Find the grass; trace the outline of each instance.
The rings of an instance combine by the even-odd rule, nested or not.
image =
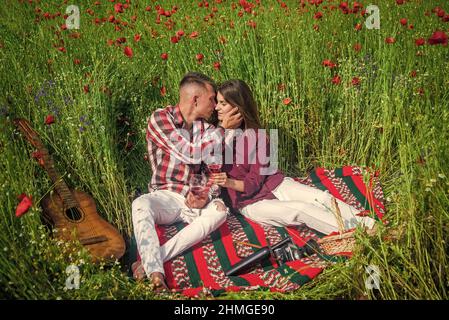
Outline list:
[[[176,4],[179,10],[170,17],[175,23],[171,31],[165,24],[170,18],[161,17],[161,24],[155,24],[157,1],[135,1],[121,14],[114,13],[113,3],[104,0],[79,4],[81,15],[80,30],[61,30],[65,8],[61,1],[29,2],[8,0],[0,8],[0,129],[0,298],[31,299],[157,299],[146,284],[137,284],[129,279],[122,265],[98,266],[90,264],[85,252],[75,243],[60,243],[41,225],[39,200],[53,188],[46,174],[30,156],[32,149],[13,128],[11,120],[17,116],[29,119],[49,150],[69,186],[89,192],[96,201],[98,211],[126,235],[131,235],[131,201],[138,190],[145,191],[151,172],[144,156],[146,149],[144,135],[145,121],[154,109],[177,102],[177,85],[184,72],[195,70],[208,74],[218,82],[238,77],[249,83],[259,103],[261,118],[266,127],[279,129],[279,166],[290,175],[303,176],[316,166],[335,167],[346,165],[373,166],[378,169],[386,200],[388,227],[372,238],[359,237],[360,248],[350,261],[325,270],[318,278],[295,292],[283,295],[270,292],[234,293],[224,296],[233,299],[447,299],[449,279],[447,234],[449,230],[448,123],[449,50],[443,45],[415,45],[416,38],[429,38],[435,30],[448,30],[449,25],[431,11],[437,6],[449,11],[445,1],[410,1],[400,6],[393,1],[379,1],[381,24],[380,30],[354,29],[354,25],[366,21],[360,14],[344,14],[339,10],[328,10],[322,6],[339,5],[338,1],[325,1],[318,7],[307,4],[302,10],[298,1],[286,1],[287,10],[276,1],[264,1],[252,9],[258,14],[238,13],[241,8],[237,1],[210,2],[209,7],[199,7],[199,1],[170,1],[158,2],[167,10]],[[68,264],[81,265],[80,290],[64,290]],[[367,265],[377,265],[381,273],[380,290],[365,290]],[[14,213],[20,193],[32,194],[34,205],[26,215],[16,219]],[[95,24],[94,19],[111,15],[129,23],[118,32],[110,22]],[[389,228],[400,230],[399,240],[384,240]],[[169,40],[180,28],[186,32],[178,44]],[[44,119],[49,113],[55,116],[55,124],[45,126]],[[338,65],[331,69],[321,65],[327,58]],[[123,52],[125,45],[134,49],[130,59]],[[61,16],[47,20],[43,14],[59,12]],[[312,18],[317,10],[324,13],[320,21]],[[118,46],[114,40],[124,36],[128,41]],[[197,53],[205,54],[201,65],[195,58]],[[413,30],[398,23],[404,17]],[[331,82],[335,75],[341,76],[340,85]],[[395,37],[396,43],[386,44],[386,37]],[[195,40],[188,37],[194,30],[200,34]],[[360,78],[360,85],[351,85],[353,77]],[[141,34],[141,41],[134,42],[134,34]],[[220,62],[220,70],[213,69],[213,62]],[[287,106],[283,102],[284,97],[293,99]],[[168,60],[161,60],[161,53],[168,53]],[[353,50],[356,43],[361,45],[361,51]],[[248,25],[249,20],[256,23],[255,29]],[[160,95],[164,85],[167,94]],[[409,76],[414,69],[417,77]],[[369,1],[359,1],[366,7]]]

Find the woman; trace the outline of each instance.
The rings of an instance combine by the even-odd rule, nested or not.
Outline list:
[[[246,217],[261,224],[277,226],[285,226],[298,225],[303,223],[320,232],[326,234],[339,230],[337,219],[332,211],[332,195],[319,189],[302,184],[289,177],[285,177],[282,172],[278,171],[267,175],[263,171],[270,165],[260,159],[258,149],[263,148],[268,139],[262,133],[257,107],[251,91],[247,84],[241,80],[228,80],[218,88],[216,109],[219,121],[234,107],[238,108],[243,118],[241,126],[245,137],[238,143],[239,137],[235,140],[233,151],[234,161],[232,165],[224,165],[221,173],[211,174],[213,182],[227,189],[232,207]],[[341,201],[336,199],[343,221],[345,230],[355,228],[359,223],[369,228],[373,227],[375,220],[369,217],[358,217],[359,210]],[[249,160],[253,154],[257,154],[254,161]],[[265,149],[268,153],[269,147]]]

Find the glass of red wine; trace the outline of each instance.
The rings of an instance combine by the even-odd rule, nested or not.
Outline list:
[[[207,177],[203,174],[192,174],[189,180],[189,190],[194,196],[198,198],[207,197],[208,188],[207,187],[208,180]],[[193,217],[195,214],[192,209],[193,208],[189,208],[190,213]]]
[[[207,190],[207,177],[203,174],[193,174],[190,179],[189,184],[190,188],[190,192],[196,197],[199,197],[204,196]]]
[[[207,164],[208,169],[210,173],[220,173],[221,171],[222,165],[218,163],[209,163],[211,164]],[[210,188],[210,194],[212,198],[217,198],[220,194],[220,187],[216,184],[212,184]]]

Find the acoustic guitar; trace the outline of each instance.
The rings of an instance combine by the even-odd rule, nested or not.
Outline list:
[[[95,201],[90,195],[82,191],[69,188],[55,168],[53,160],[44,146],[37,134],[32,128],[27,120],[19,118],[14,120],[14,123],[20,130],[29,142],[36,148],[40,165],[45,169],[54,185],[56,192],[51,192],[41,200],[45,220],[49,221],[52,226],[57,229],[56,236],[63,240],[78,240],[89,252],[92,258],[93,262],[109,262],[121,258],[124,254],[126,247],[125,242],[123,238],[116,228],[106,221],[97,213]]]

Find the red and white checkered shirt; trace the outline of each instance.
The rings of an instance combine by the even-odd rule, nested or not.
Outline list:
[[[212,125],[200,120],[194,122],[192,128],[188,130],[178,105],[156,110],[149,119],[146,134],[147,145],[150,162],[153,175],[149,187],[149,192],[156,190],[168,190],[176,192],[186,196],[189,190],[189,179],[191,174],[199,171],[201,160],[201,152],[217,142],[223,141],[225,131],[221,128],[217,129]]]

